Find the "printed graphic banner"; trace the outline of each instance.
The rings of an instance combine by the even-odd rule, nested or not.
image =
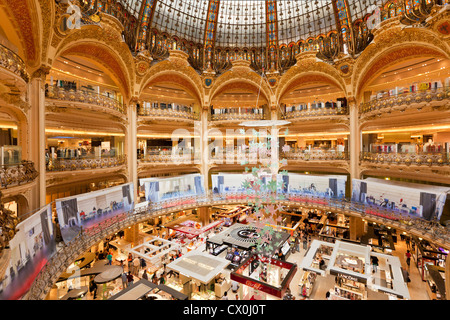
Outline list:
[[[104,221],[122,213],[127,212],[134,209],[134,187],[132,183],[129,183],[113,187],[83,194],[72,197],[69,197],[56,200],[56,210],[58,217],[61,232],[63,239],[66,243],[71,241],[78,235],[82,228],[92,228]]]
[[[145,198],[147,202],[154,203],[170,200],[182,199],[187,197],[204,195],[205,192],[203,180],[203,176],[199,174],[191,174],[187,175],[183,175],[174,177],[162,178],[152,178],[140,179],[140,186],[145,188]]]
[[[6,271],[4,279],[0,283],[0,300],[19,300],[30,288],[32,283],[42,268],[55,253],[56,249],[55,234],[52,219],[51,205],[49,205],[34,214],[29,218],[18,224],[17,228],[18,232],[10,242],[11,257],[10,258],[10,264]]]
[[[363,180],[355,179],[352,180],[352,201],[364,204],[392,210],[401,214],[406,214],[428,220],[436,219],[440,220],[447,197],[447,193],[450,192],[450,188],[430,185],[393,181],[389,181],[373,178],[368,178]]]

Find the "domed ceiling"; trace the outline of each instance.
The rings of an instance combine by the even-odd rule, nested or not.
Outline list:
[[[108,12],[115,3],[122,5],[124,9],[136,18],[137,24],[144,23],[149,30],[153,28],[188,41],[204,44],[209,32],[214,33],[213,38],[215,46],[226,47],[264,47],[271,41],[287,44],[335,30],[342,24],[349,24],[350,16],[355,20],[365,15],[368,7],[377,1],[361,0],[298,0],[294,1],[282,0],[275,1],[261,0],[112,0],[84,0],[92,5],[97,5],[103,11]]]

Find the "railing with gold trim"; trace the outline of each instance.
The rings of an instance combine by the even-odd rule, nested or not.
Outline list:
[[[400,106],[407,106],[412,104],[416,104],[425,102],[440,101],[447,99],[450,99],[450,87],[442,87],[442,88],[417,91],[418,92],[411,92],[400,94],[390,96],[372,100],[368,102],[360,104],[360,113],[368,113],[374,111]]]
[[[449,154],[444,152],[445,153],[383,153],[365,152],[361,152],[360,156],[360,160],[366,162],[381,164],[411,165],[446,166],[450,165],[450,161]]]
[[[348,110],[345,106],[341,108],[320,108],[316,109],[298,110],[287,112],[281,117],[284,119],[288,119],[290,120],[295,119],[310,118],[328,116],[335,116],[348,115]]]
[[[303,161],[324,161],[345,160],[349,160],[349,152],[332,151],[328,150],[320,151],[310,151],[312,152],[304,151],[296,151],[292,149],[288,152],[283,152],[283,156],[288,160]]]
[[[141,108],[137,114],[141,117],[156,117],[168,119],[172,118],[186,120],[199,120],[200,118],[199,114],[195,112],[182,111],[169,109],[143,108]]]
[[[0,66],[16,74],[26,82],[28,82],[30,77],[26,70],[26,66],[23,60],[15,53],[4,45],[0,44]]]
[[[126,110],[121,102],[115,99],[105,96],[101,94],[89,92],[84,90],[80,90],[66,89],[62,87],[49,86],[46,91],[46,98],[50,99],[83,103],[86,103],[92,105],[100,106],[108,109],[117,111],[123,114],[126,114]]]
[[[32,181],[37,178],[38,174],[32,161],[22,160],[22,162],[18,164],[6,165],[2,165],[0,168],[0,179],[1,185],[0,183],[1,188],[7,188],[13,186],[21,185],[25,183],[28,183]]]
[[[108,168],[120,166],[126,164],[126,157],[122,156],[117,156],[115,157],[89,158],[74,158],[66,159],[62,158],[49,160],[46,167],[47,172],[69,171],[80,170],[88,170],[104,168]]]

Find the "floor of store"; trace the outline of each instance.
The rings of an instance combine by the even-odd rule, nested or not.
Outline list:
[[[411,280],[408,284],[411,300],[429,300],[430,298],[427,293],[426,286],[426,282],[422,281],[418,269],[412,259],[409,270],[407,267],[405,256],[406,250],[406,245],[405,241],[399,240],[395,245],[396,250],[392,252],[393,255],[399,257],[403,268],[408,270]],[[324,277],[318,276],[313,286],[310,296],[305,298],[301,295],[299,283],[303,275],[304,271],[299,269],[294,276],[290,284],[290,290],[296,300],[326,300],[326,292],[333,287],[335,280],[335,276],[329,275]],[[98,286],[96,300],[100,300],[104,299],[104,290],[119,291],[123,289],[122,279],[118,278],[104,286]],[[286,260],[299,266],[306,252],[300,245],[300,252],[291,253]],[[377,292],[368,290],[367,300],[387,300],[387,295]],[[55,287],[50,293],[49,300],[58,300],[58,296],[61,297],[61,293]],[[231,287],[227,292],[229,300],[243,299],[241,297],[236,297],[236,293],[232,292]],[[137,282],[142,276],[142,270],[134,273],[134,282]],[[116,249],[112,249],[114,264],[120,265],[120,262],[115,260],[117,253]],[[230,276],[230,270],[225,269],[222,273],[228,280]],[[93,294],[89,292],[86,298],[89,300],[94,300]],[[87,285],[88,279],[81,280],[81,285]],[[205,244],[202,244],[197,250],[205,250]],[[124,266],[125,273],[128,273],[128,267],[125,261]],[[187,253],[187,248],[183,246],[182,251],[183,255]],[[381,265],[377,272],[380,272]],[[311,240],[316,239],[313,236]],[[275,300],[279,298],[273,297]]]

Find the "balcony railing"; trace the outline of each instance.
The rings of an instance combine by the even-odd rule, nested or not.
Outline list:
[[[125,109],[121,102],[115,99],[105,96],[101,94],[80,90],[66,89],[62,87],[49,86],[46,92],[46,97],[50,99],[83,103],[99,106],[122,113],[122,114],[126,114]]]
[[[332,150],[311,150],[313,151],[303,150],[296,151],[292,149],[288,152],[283,152],[282,154],[287,160],[304,161],[324,161],[345,160],[349,160],[349,152],[344,152]]]
[[[366,103],[362,103],[360,106],[360,113],[366,113],[374,111],[398,106],[409,105],[416,103],[430,102],[435,101],[441,101],[446,99],[450,99],[450,87],[443,87],[438,89],[420,90],[422,91],[404,93],[376,99],[374,99]]]
[[[151,108],[141,108],[138,113],[139,116],[144,117],[149,117],[168,118],[172,118],[186,120],[199,120],[200,118],[199,114],[196,112],[192,112],[176,110],[171,109]]]
[[[365,152],[361,152],[360,156],[360,160],[362,161],[380,164],[412,165],[422,165],[437,166],[450,165],[450,158],[448,153],[385,153]]]
[[[18,55],[8,48],[0,44],[0,66],[14,73],[24,80],[25,82],[29,82],[29,75],[26,70],[26,66],[24,62]]]
[[[172,155],[169,151],[165,153],[157,154],[150,154],[142,155],[139,160],[142,163],[171,163],[178,164],[193,163],[193,161],[201,159],[196,155],[192,154],[176,154]]]
[[[43,267],[35,279],[27,297],[30,300],[44,299],[53,285],[57,280],[60,274],[66,270],[70,263],[94,244],[112,234],[129,226],[148,220],[153,217],[200,206],[208,206],[248,202],[249,197],[260,197],[260,195],[249,195],[245,193],[211,194],[200,196],[154,203],[146,207],[130,211],[103,221],[101,226],[83,230],[69,243],[58,248],[56,252]],[[429,239],[435,242],[446,243],[450,242],[450,230],[437,223],[408,215],[398,211],[374,205],[366,205],[342,199],[321,198],[298,194],[284,194],[283,197],[278,197],[277,202],[282,205],[294,205],[311,206],[332,211],[336,210],[350,214],[355,213],[363,217],[371,218],[399,229],[420,233],[423,238]]]
[[[223,114],[212,114],[211,116],[211,120],[214,121],[238,121],[257,120],[264,120],[265,118],[264,114],[250,113],[225,113]]]
[[[308,109],[298,110],[287,112],[283,115],[283,119],[311,118],[315,117],[328,116],[332,116],[347,115],[348,113],[347,108],[345,107],[341,107],[339,108],[328,108]]]
[[[2,165],[0,171],[0,176],[1,188],[7,188],[13,186],[21,185],[25,183],[28,183],[32,181],[37,178],[38,174],[34,166],[34,162],[23,160],[20,164],[6,165]]]
[[[114,156],[116,157],[76,158],[63,158],[53,159],[49,160],[46,166],[47,173],[48,172],[72,171],[77,170],[85,170],[116,167],[126,164],[126,158],[123,156]]]

